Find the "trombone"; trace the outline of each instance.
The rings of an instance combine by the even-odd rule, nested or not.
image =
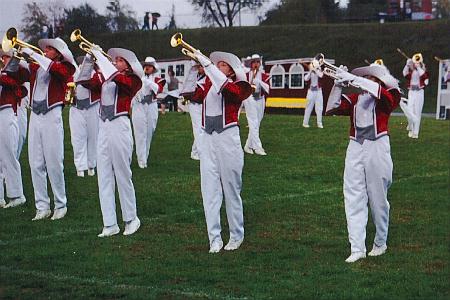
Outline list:
[[[201,52],[183,40],[183,38],[182,34],[178,32],[171,37],[170,43],[172,47],[182,46],[181,52],[186,56],[187,56],[193,60],[200,64],[200,63],[197,58],[195,53],[196,51]],[[205,59],[209,60],[209,58],[208,58],[202,54]]]
[[[89,41],[81,35],[81,31],[80,29],[76,29],[71,33],[70,38],[70,40],[73,42],[80,41],[79,46],[80,49],[89,54],[92,55],[92,51],[91,50],[94,46],[94,44]],[[112,58],[107,53],[102,50],[101,53],[105,56],[111,61],[112,61]]]
[[[8,29],[6,33],[2,39],[2,47],[3,51],[7,52],[14,48],[15,49],[17,50],[17,53],[14,53],[14,57],[18,58],[19,59],[26,60],[26,59],[23,55],[19,55],[21,54],[21,49],[24,48],[29,48],[38,53],[44,56],[45,56],[44,52],[40,49],[37,47],[22,41],[17,38],[18,34],[16,28],[12,27]],[[36,61],[30,58],[28,59],[35,63],[36,63]]]
[[[423,63],[423,58],[421,53],[417,53],[412,56],[412,58],[411,58],[402,51],[401,49],[397,48],[397,52],[399,52],[402,56],[408,60],[409,59],[410,59],[415,63]]]

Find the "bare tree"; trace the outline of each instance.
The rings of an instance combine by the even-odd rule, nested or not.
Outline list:
[[[262,6],[263,0],[192,0],[192,4],[198,7],[203,9],[203,13],[202,17],[204,22],[217,25],[220,27],[232,27],[234,24],[234,20],[237,15],[242,11],[246,9],[254,10]]]
[[[126,5],[127,4],[122,5],[120,0],[112,0],[107,7],[107,16],[110,20],[110,25],[113,31],[126,31],[135,30],[139,29],[138,23],[135,17],[136,13],[132,10],[130,6]]]

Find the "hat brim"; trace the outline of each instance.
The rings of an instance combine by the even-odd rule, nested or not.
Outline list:
[[[113,62],[117,57],[121,57],[126,60],[131,67],[134,74],[138,76],[140,79],[144,74],[141,64],[134,53],[134,52],[131,51],[126,49],[120,48],[110,48],[108,51],[108,55],[112,57]]]
[[[236,81],[247,81],[245,72],[243,68],[242,67],[240,59],[235,55],[231,53],[230,53],[218,51],[210,53],[210,57],[211,60],[216,66],[218,62],[222,61],[228,64],[232,68],[236,75]]]
[[[41,39],[38,41],[38,45],[43,51],[48,46],[55,48],[63,57],[65,61],[69,62],[71,64],[75,67],[77,67],[77,65],[70,50],[67,45],[62,39],[57,38],[55,39]]]
[[[398,88],[398,80],[393,77],[385,66],[377,65],[371,65],[358,68],[357,68],[351,71],[352,74],[363,77],[366,76],[372,76],[377,78],[381,81],[389,88]]]

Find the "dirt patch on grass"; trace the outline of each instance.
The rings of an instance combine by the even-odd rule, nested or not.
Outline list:
[[[432,262],[425,265],[425,273],[429,275],[435,274],[438,273],[442,273],[443,270],[446,269],[447,265],[447,263],[441,260],[434,260],[436,261],[432,261]]]

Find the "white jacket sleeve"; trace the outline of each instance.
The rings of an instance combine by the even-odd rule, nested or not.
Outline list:
[[[49,71],[50,66],[52,62],[52,60],[36,52],[29,48],[24,48],[23,47],[22,52],[28,55],[36,61],[40,66],[43,69],[47,72]]]
[[[340,85],[336,84],[335,84],[330,92],[327,104],[326,111],[327,112],[336,108],[340,106],[342,94],[342,88]]]
[[[104,54],[100,51],[101,50],[94,47],[91,50],[93,55],[94,55],[97,60],[97,64],[103,74],[105,78],[105,80],[111,80],[113,75],[118,72],[117,68],[111,63],[107,57],[103,55]]]

